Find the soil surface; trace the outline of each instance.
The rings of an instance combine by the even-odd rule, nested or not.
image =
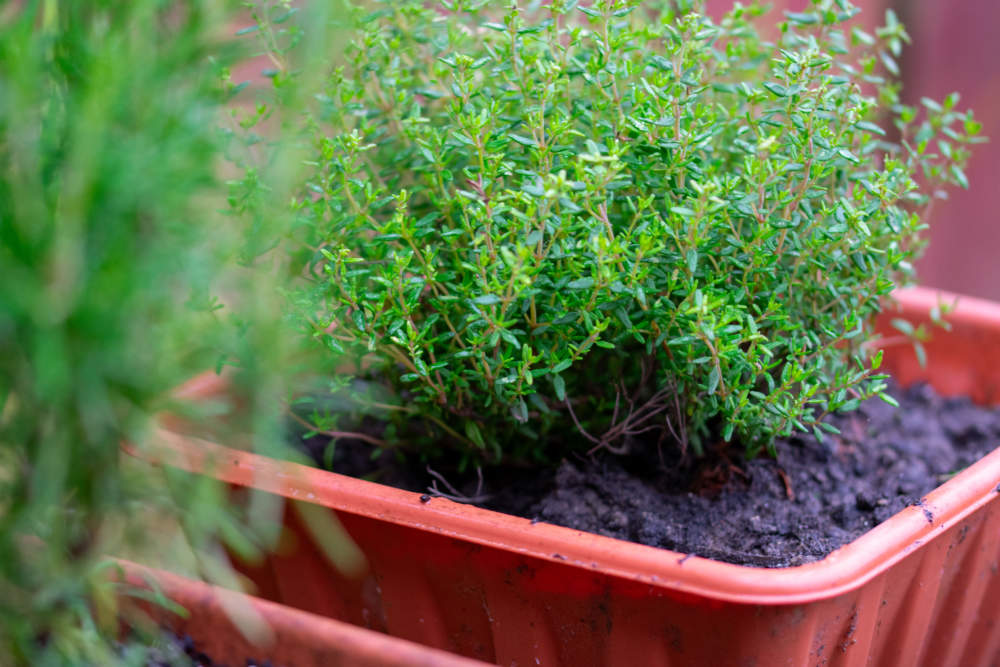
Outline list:
[[[260,661],[250,658],[242,658],[225,662],[219,662],[199,649],[190,636],[180,637],[165,631],[159,644],[150,647],[145,667],[273,667],[269,660]]]
[[[778,459],[762,457],[746,462],[737,450],[714,452],[701,459],[656,451],[655,446],[632,442],[629,455],[598,454],[566,460],[553,469],[485,469],[481,478],[407,463],[388,453],[372,460],[370,444],[342,439],[334,446],[331,470],[423,493],[463,499],[488,508],[585,531],[733,563],[764,567],[787,567],[821,559],[909,505],[921,503],[921,497],[992,450],[1000,443],[1000,410],[979,408],[966,398],[940,398],[925,384],[905,389],[891,388],[901,407],[895,408],[875,398],[865,403],[856,412],[831,416],[841,435],[827,435],[822,443],[805,433],[777,443]],[[329,441],[316,436],[302,445],[320,463]]]

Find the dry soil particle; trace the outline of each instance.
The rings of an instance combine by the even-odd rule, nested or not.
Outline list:
[[[1000,439],[1000,412],[975,406],[967,398],[942,399],[924,384],[892,392],[901,404],[896,409],[878,400],[868,401],[856,412],[831,418],[842,434],[827,436],[822,444],[808,434],[777,443],[778,458],[696,460],[690,456],[662,463],[654,447],[633,443],[631,456],[600,455],[566,460],[553,469],[486,470],[486,488],[477,491],[478,479],[448,478],[464,495],[490,495],[484,506],[542,521],[727,562],[766,567],[786,567],[819,559],[911,504],[919,504],[925,494],[996,447]],[[333,470],[359,476],[375,474],[381,482],[426,493],[433,477],[423,469],[405,467],[388,457],[371,464],[368,450],[343,440],[337,444]],[[318,455],[322,445],[312,440],[306,447]]]

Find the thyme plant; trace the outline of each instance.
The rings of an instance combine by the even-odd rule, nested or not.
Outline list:
[[[621,451],[641,433],[658,431],[699,452],[715,440],[741,442],[751,456],[795,430],[832,431],[822,417],[886,393],[879,355],[870,355],[874,318],[892,288],[913,280],[912,262],[922,248],[920,214],[943,185],[968,185],[962,170],[979,129],[971,114],[957,111],[957,95],[915,109],[900,104],[896,59],[908,36],[890,11],[884,28],[871,35],[847,23],[859,11],[846,0],[814,0],[808,12],[786,14],[778,42],[765,41],[755,27],[765,10],[737,5],[716,23],[698,1],[552,0],[538,10],[473,0],[448,0],[435,9],[415,0],[393,0],[359,13],[347,65],[335,69],[310,118],[315,150],[311,176],[294,204],[310,287],[298,295],[301,320],[308,331],[337,355],[356,360],[350,394],[357,410],[372,411],[390,423],[386,440],[420,443],[431,456],[443,442],[469,460],[540,459],[569,447]],[[337,417],[316,409],[311,419],[318,430],[336,429]]]

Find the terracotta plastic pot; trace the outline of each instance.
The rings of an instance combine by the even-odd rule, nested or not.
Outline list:
[[[336,573],[313,542],[293,508],[287,515],[288,547],[259,567],[244,569],[265,597],[315,613],[382,630],[396,636],[504,665],[625,665],[664,666],[781,665],[994,666],[1000,658],[1000,449],[988,456],[902,512],[821,561],[788,569],[764,570],[716,562],[528,520],[382,486],[165,432],[163,456],[173,465],[332,510],[368,559],[365,573],[353,579]],[[1000,305],[964,298],[950,318],[952,331],[938,331],[927,347],[930,368],[921,369],[909,344],[886,349],[886,364],[904,383],[926,378],[943,394],[969,394],[982,403],[1000,400]],[[917,288],[897,293],[903,316],[922,320],[939,295]],[[203,396],[224,391],[219,379],[204,376],[184,389],[190,396]]]
[[[283,667],[327,667],[331,665],[342,667],[475,667],[484,663],[382,634],[346,623],[213,586],[163,571],[120,560],[119,565],[126,581],[136,586],[157,590],[187,610],[187,617],[178,616],[159,606],[144,605],[145,610],[158,621],[178,634],[192,636],[199,651],[204,651],[217,662],[242,665],[248,657],[259,661],[268,660]],[[244,619],[242,630],[233,619],[242,615]]]

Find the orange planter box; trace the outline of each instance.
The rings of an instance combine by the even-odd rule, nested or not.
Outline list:
[[[501,514],[436,498],[422,503],[419,495],[166,432],[161,459],[179,467],[332,510],[366,557],[367,567],[359,577],[345,577],[332,568],[292,508],[285,517],[291,545],[258,568],[245,568],[262,596],[314,613],[381,630],[399,637],[503,665],[566,665],[680,666],[775,665],[988,666],[1000,659],[1000,448],[867,534],[818,562],[792,568],[767,570],[727,564]],[[952,331],[939,331],[926,347],[930,366],[922,370],[907,344],[886,349],[886,366],[904,384],[925,378],[943,394],[967,394],[981,402],[1000,403],[1000,305],[963,297],[950,318]],[[902,316],[921,321],[939,296],[926,289],[897,292]],[[184,389],[188,396],[203,397],[225,391],[221,379],[205,375]]]

